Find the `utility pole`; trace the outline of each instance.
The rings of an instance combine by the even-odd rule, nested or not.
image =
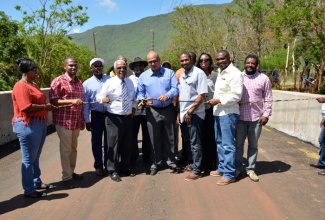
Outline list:
[[[93,38],[94,50],[96,56],[97,54],[96,45],[96,41],[95,36],[97,33],[93,32]]]
[[[154,51],[154,30],[153,29],[149,31],[152,32],[152,51]]]

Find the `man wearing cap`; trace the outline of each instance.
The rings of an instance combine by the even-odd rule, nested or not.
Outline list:
[[[172,66],[170,62],[169,61],[165,61],[162,63],[162,67],[170,69],[172,69]]]
[[[147,59],[150,69],[141,74],[139,78],[137,92],[137,100],[147,99],[147,106],[146,115],[151,147],[151,160],[152,164],[150,170],[150,175],[156,175],[157,171],[162,159],[162,148],[164,148],[164,152],[167,157],[167,164],[176,174],[181,172],[180,168],[176,166],[175,160],[174,143],[174,138],[176,115],[176,110],[172,103],[173,98],[178,95],[177,80],[173,71],[162,67],[160,63],[160,56],[154,51],[150,51],[147,56]]]
[[[132,81],[128,78],[126,78],[127,68],[125,61],[121,60],[117,60],[114,64],[114,68],[116,76],[109,79],[105,82],[100,92],[96,95],[97,100],[105,104],[107,108],[107,116],[105,120],[105,124],[107,132],[108,155],[107,168],[108,173],[112,180],[117,182],[122,181],[118,173],[122,173],[128,176],[134,177],[136,175],[129,169],[132,147],[132,116],[134,115],[136,106],[135,97],[135,90]]]
[[[119,55],[116,60],[121,60],[125,61],[125,62],[128,67],[128,61],[126,57],[122,55]],[[109,74],[111,77],[117,76],[116,75],[115,71],[114,69],[110,71]],[[131,70],[127,69],[127,72],[126,77],[128,77],[132,75],[133,74]]]
[[[133,118],[133,122],[132,139],[133,141],[132,146],[133,146],[132,150],[131,163],[135,163],[139,155],[138,140],[138,135],[140,126],[141,124],[142,136],[142,159],[143,161],[148,163],[150,160],[150,143],[147,125],[146,112],[146,108],[141,108],[143,109],[137,109]],[[134,62],[129,63],[129,68],[134,71],[133,75],[132,75],[128,78],[131,79],[135,88],[136,91],[139,77],[144,71],[144,68],[148,66],[148,62],[143,60],[139,57],[135,57]]]
[[[107,75],[103,75],[104,60],[100,58],[95,58],[90,61],[90,69],[93,73],[93,76],[87,79],[83,84],[84,90],[84,94],[83,99],[84,103],[83,108],[84,118],[86,125],[86,129],[91,132],[91,136],[92,150],[94,158],[94,163],[95,173],[99,176],[104,176],[104,171],[103,167],[106,167],[108,150],[107,145],[107,136],[105,124],[106,112],[106,107],[102,104],[96,102],[96,95],[100,92],[103,84],[111,77]],[[104,134],[104,145],[102,137]],[[103,152],[103,146],[104,148],[104,155]]]

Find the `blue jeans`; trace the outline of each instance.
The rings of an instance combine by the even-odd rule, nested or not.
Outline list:
[[[91,134],[92,150],[94,158],[94,168],[96,169],[106,167],[107,164],[108,154],[107,136],[105,122],[106,114],[101,112],[91,111],[91,123],[92,129]],[[104,136],[104,145],[103,142],[103,134]],[[104,161],[103,158],[103,154],[104,156]],[[104,151],[103,149],[104,146]]]
[[[260,124],[260,120],[254,121],[245,121],[239,120],[237,124],[236,133],[236,157],[235,161],[236,169],[240,171],[242,170],[243,159],[244,147],[246,136],[248,140],[247,160],[246,169],[246,173],[250,172],[255,171],[255,167],[258,153],[258,140],[260,136],[262,128],[262,125]]]
[[[320,150],[319,154],[320,156],[318,161],[318,165],[323,166],[325,166],[325,125],[323,124],[319,137],[318,141],[319,141],[320,146]]]
[[[215,135],[219,162],[217,170],[220,173],[222,173],[224,178],[231,180],[235,180],[235,174],[236,170],[235,165],[235,155],[236,151],[235,138],[236,127],[239,116],[238,114],[229,114],[224,116],[215,116],[214,118],[215,122],[214,126],[215,130]]]
[[[41,171],[39,165],[39,159],[45,140],[47,130],[46,129],[46,125],[45,120],[35,122],[32,118],[30,121],[30,125],[25,126],[23,121],[18,122],[16,121],[13,126],[13,131],[17,136],[19,140],[22,156],[22,163],[21,167],[22,179],[22,183],[25,195],[34,192],[37,187],[41,186],[42,182],[41,177],[40,179]]]
[[[185,131],[183,132],[183,136],[184,138],[186,143],[188,143],[192,158],[191,162],[193,163],[189,164],[190,168],[191,167],[193,173],[197,175],[201,173],[202,165],[202,131],[203,119],[202,119],[195,114],[193,114],[191,119],[191,123],[187,125],[186,121],[181,124],[181,128]],[[187,127],[188,131],[187,132],[183,129],[186,129]]]

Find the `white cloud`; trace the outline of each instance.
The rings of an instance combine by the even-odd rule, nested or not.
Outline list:
[[[110,12],[115,10],[119,10],[118,9],[116,2],[115,2],[111,0],[102,0],[97,4],[101,7],[105,7],[109,13]]]
[[[80,29],[79,28],[75,28],[74,30],[73,28],[73,33],[80,33]]]

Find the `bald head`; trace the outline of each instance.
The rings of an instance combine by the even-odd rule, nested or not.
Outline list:
[[[154,73],[159,73],[160,71],[160,58],[157,52],[153,51],[150,51],[147,56],[147,60],[149,65],[151,69]]]

